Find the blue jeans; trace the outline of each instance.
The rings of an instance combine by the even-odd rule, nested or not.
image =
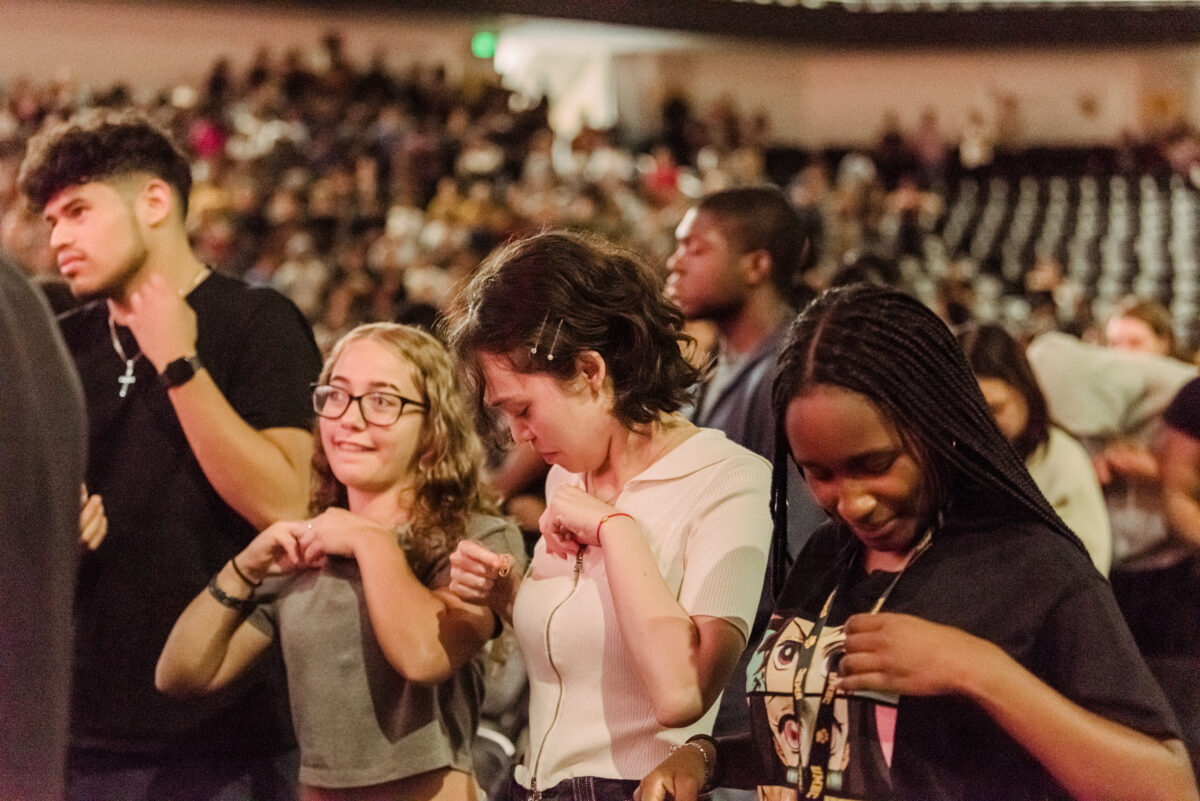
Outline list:
[[[541,792],[540,798],[544,801],[629,801],[640,781],[612,779],[585,776],[565,780]],[[493,801],[531,801],[535,796],[511,778]]]
[[[254,756],[210,754],[166,755],[131,755],[72,748],[67,759],[67,801],[234,801],[294,801],[297,796],[298,752],[294,750],[281,755]]]

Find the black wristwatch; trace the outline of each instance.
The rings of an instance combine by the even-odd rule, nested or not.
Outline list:
[[[199,370],[204,368],[197,355],[186,357],[181,357],[169,363],[159,375],[160,382],[168,389],[180,386],[192,379]]]

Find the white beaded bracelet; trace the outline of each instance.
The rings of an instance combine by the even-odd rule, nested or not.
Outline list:
[[[670,753],[673,754],[677,751],[690,746],[696,748],[700,753],[702,757],[704,765],[704,777],[703,786],[707,786],[712,779],[713,763],[709,756],[707,751],[698,740],[690,739],[683,743],[672,746]]]

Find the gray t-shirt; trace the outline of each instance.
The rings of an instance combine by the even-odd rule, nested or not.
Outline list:
[[[337,788],[370,786],[445,767],[472,771],[471,747],[483,694],[483,656],[478,655],[447,681],[432,687],[410,683],[389,664],[376,640],[370,620],[357,563],[353,559],[332,558],[322,570],[301,573],[287,579],[276,595],[259,606],[250,621],[266,632],[276,627],[286,667],[292,714],[301,754],[300,782],[311,786]],[[478,514],[468,522],[466,536],[496,552],[511,553],[521,565],[524,561],[523,541],[517,528],[507,520]],[[448,580],[448,552],[417,575],[427,587],[443,586]]]

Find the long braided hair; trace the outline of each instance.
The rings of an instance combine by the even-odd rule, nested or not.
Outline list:
[[[776,435],[771,500],[775,523],[771,579],[777,593],[789,569],[786,544],[786,471],[789,467],[788,441],[783,423],[788,402],[818,385],[834,385],[860,394],[874,402],[896,426],[908,446],[920,457],[940,510],[952,499],[956,507],[1040,521],[1084,549],[1081,543],[1058,516],[1033,481],[1020,458],[1000,432],[956,340],[942,320],[916,299],[889,288],[857,283],[823,292],[792,323],[784,349],[779,358],[773,390]]]

